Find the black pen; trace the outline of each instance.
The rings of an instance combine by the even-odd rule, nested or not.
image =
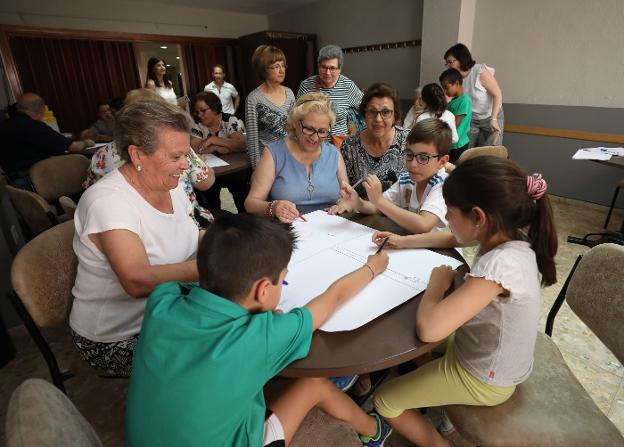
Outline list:
[[[379,254],[380,252],[384,247],[388,241],[389,239],[389,237],[385,237],[382,243],[379,247],[375,254]]]

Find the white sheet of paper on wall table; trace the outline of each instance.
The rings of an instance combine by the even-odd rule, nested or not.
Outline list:
[[[202,157],[206,165],[213,168],[217,167],[228,166],[229,166],[229,163],[218,157],[213,154],[205,154],[207,155],[202,155]]]

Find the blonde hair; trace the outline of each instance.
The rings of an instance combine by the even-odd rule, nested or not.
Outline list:
[[[137,102],[150,101],[155,101],[159,102],[164,101],[166,102],[155,90],[147,88],[138,88],[130,91],[126,94],[124,101],[124,105],[132,104]]]
[[[302,119],[310,113],[313,112],[324,114],[328,116],[330,121],[330,127],[334,126],[336,119],[335,114],[331,106],[331,102],[325,94],[320,92],[310,92],[298,98],[294,106],[288,115],[287,124],[287,132],[290,137],[295,137],[295,130]]]
[[[286,58],[282,50],[272,45],[259,45],[253,53],[251,60],[253,66],[260,78],[264,80],[266,79],[266,72],[268,67],[276,62],[282,61],[286,64]]]

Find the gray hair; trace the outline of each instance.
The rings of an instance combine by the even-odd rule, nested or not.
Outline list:
[[[33,93],[25,93],[19,97],[17,101],[17,110],[25,112],[40,113],[45,106],[45,101],[39,96]]]
[[[163,101],[139,101],[123,107],[116,118],[114,133],[115,144],[122,159],[127,162],[131,162],[127,147],[134,145],[139,147],[148,155],[154,153],[159,146],[158,131],[164,128],[181,132],[190,133],[191,124],[187,115],[178,107]]]
[[[342,68],[344,58],[344,54],[342,50],[339,46],[333,45],[328,45],[320,49],[319,54],[317,60],[318,64],[325,60],[334,59],[334,58],[338,60],[338,67]]]

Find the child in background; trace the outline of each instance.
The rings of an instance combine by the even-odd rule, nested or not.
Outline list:
[[[447,442],[415,409],[453,404],[491,406],[505,402],[514,392],[516,385],[526,380],[531,373],[540,311],[540,284],[546,286],[557,282],[554,259],[557,249],[557,238],[545,180],[538,174],[528,176],[512,161],[491,156],[481,156],[461,162],[444,183],[443,192],[448,208],[447,217],[451,231],[405,236],[384,232],[376,232],[373,237],[378,244],[388,236],[388,246],[395,248],[444,248],[479,244],[479,249],[473,267],[462,285],[444,299],[444,295],[457,273],[446,265],[434,269],[416,315],[417,333],[420,339],[427,342],[435,342],[450,336],[444,356],[428,363],[412,372],[383,384],[375,395],[375,409],[401,434],[418,446],[448,446]]]
[[[458,135],[456,127],[455,116],[447,108],[447,103],[444,91],[438,84],[431,83],[426,85],[422,89],[422,101],[424,105],[424,111],[416,119],[416,123],[428,118],[437,118],[449,125],[452,133],[452,144],[457,143],[458,141]]]
[[[447,69],[440,75],[439,80],[446,95],[452,99],[448,104],[448,110],[455,115],[455,119],[458,137],[458,141],[451,146],[450,158],[449,161],[455,164],[463,152],[468,149],[469,143],[469,133],[472,116],[472,104],[471,99],[468,95],[464,93],[462,85],[463,79],[460,72],[455,69]]]
[[[406,115],[404,119],[403,126],[406,129],[411,129],[415,123],[418,116],[422,113],[424,109],[424,105],[422,99],[422,87],[415,88],[415,96],[414,103],[409,110]]]
[[[222,215],[210,225],[200,244],[197,257],[200,284],[163,283],[148,298],[140,338],[135,352],[126,413],[126,445],[131,446],[267,446],[276,447],[288,445],[306,414],[316,405],[326,413],[350,424],[369,446],[381,446],[392,430],[378,415],[368,416],[350,399],[325,378],[306,378],[293,381],[282,393],[271,398],[265,406],[263,386],[290,363],[307,355],[313,331],[325,322],[340,304],[352,297],[386,268],[389,259],[385,252],[369,256],[366,264],[336,281],[322,294],[304,306],[283,314],[274,312],[280,300],[282,285],[295,242],[295,237],[290,227],[254,214]]]
[[[451,130],[447,124],[437,119],[426,119],[414,125],[406,140],[405,159],[406,171],[400,173],[397,181],[389,189],[382,193],[381,181],[374,175],[370,175],[362,182],[369,200],[361,199],[351,185],[344,182],[341,186],[341,200],[327,211],[331,214],[339,214],[347,212],[359,212],[365,214],[373,214],[382,213],[413,234],[429,232],[434,229],[446,229],[446,205],[442,196],[442,184],[447,176],[444,167],[448,160],[448,155],[451,142]]]

